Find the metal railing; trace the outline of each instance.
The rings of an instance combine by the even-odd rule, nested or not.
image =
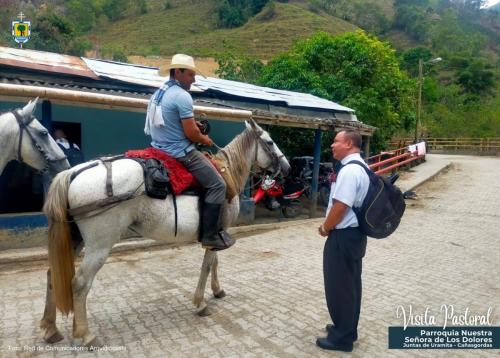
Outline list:
[[[493,138],[427,138],[422,140],[426,142],[428,150],[445,151],[470,151],[483,153],[484,152],[491,152],[500,153],[500,138],[495,137]],[[413,143],[413,140],[409,138],[403,138],[391,141],[391,147],[399,147],[408,145]]]
[[[382,174],[396,171],[398,168],[420,163],[425,160],[425,155],[418,155],[416,151],[412,152],[409,151],[408,147],[404,147],[396,149],[386,152],[381,152],[380,154],[367,158],[368,163],[370,168],[377,174]]]

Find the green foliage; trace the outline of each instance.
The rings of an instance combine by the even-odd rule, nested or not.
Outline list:
[[[164,10],[168,10],[172,8],[173,8],[173,6],[170,0],[165,0],[163,4],[163,8]]]
[[[395,15],[394,24],[393,24],[396,28],[400,29],[416,40],[419,41],[423,41],[427,38],[428,32],[430,25],[428,21],[426,11],[421,7],[410,4],[412,3],[407,4],[402,2],[403,4],[396,6],[396,11]]]
[[[101,49],[102,55],[105,59],[109,59],[115,61],[127,63],[128,59],[125,50],[121,47],[117,45],[104,45]]]
[[[424,128],[424,134],[435,137],[477,137],[481,138],[490,137],[500,137],[500,97],[486,98],[477,97],[471,101],[469,95],[463,93],[461,88],[457,85],[439,86],[439,100],[427,106],[426,111],[423,116]]]
[[[409,50],[403,53],[401,61],[401,69],[406,70],[410,75],[414,77],[418,76],[418,65],[419,59],[422,59],[425,63],[425,61],[429,61],[433,57],[432,53],[428,48],[424,47],[416,47]],[[424,70],[428,70],[429,67],[425,67]]]
[[[231,28],[238,27],[247,22],[250,17],[260,12],[269,1],[270,0],[217,0],[218,4],[216,10],[219,26],[225,28]]]
[[[137,6],[140,14],[146,14],[148,12],[148,8],[146,0],[137,0]]]
[[[250,83],[256,83],[261,74],[264,65],[262,61],[244,56],[238,57],[231,51],[226,51],[221,54],[218,54],[215,59],[218,65],[218,68],[215,73],[220,77],[225,79]]]
[[[352,12],[353,14],[352,21],[361,28],[369,32],[376,34],[381,34],[386,32],[390,28],[391,24],[385,15],[380,6],[376,3],[367,3],[364,1],[351,1],[353,7]]]
[[[412,83],[399,69],[398,62],[394,51],[390,46],[363,32],[349,33],[334,37],[325,33],[318,33],[308,40],[300,42],[290,51],[274,58],[264,67],[259,83],[270,87],[309,93],[329,99],[355,109],[358,117],[365,123],[376,126],[378,130],[374,139],[374,149],[380,149],[389,138],[401,127],[410,127],[414,118],[412,106],[414,96]],[[293,133],[287,133],[283,136],[278,134],[279,138],[286,137],[293,142],[306,146],[307,144],[293,137]]]
[[[90,42],[78,37],[74,27],[71,22],[55,13],[52,8],[47,8],[43,11],[38,12],[33,21],[33,27],[31,40],[26,47],[47,51],[70,54],[79,56],[84,55],[85,51],[90,50]]]
[[[432,47],[436,50],[441,51],[444,57],[450,57],[451,54],[459,52],[467,54],[470,56],[475,55],[485,46],[486,42],[485,36],[477,32],[467,31],[461,24],[456,11],[450,9],[444,12],[439,22],[434,26],[431,38]]]
[[[467,67],[462,70],[458,71],[458,79],[457,81],[467,92],[475,94],[490,93],[495,86],[494,72],[490,68],[492,67],[480,60],[472,60]]]

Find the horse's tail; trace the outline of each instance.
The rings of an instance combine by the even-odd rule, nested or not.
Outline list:
[[[73,247],[70,226],[68,220],[68,191],[70,183],[71,170],[67,170],[58,174],[54,179],[49,189],[43,210],[47,216],[49,222],[48,239],[48,254],[51,282],[57,308],[65,315],[69,314],[73,309],[72,280],[75,274]]]

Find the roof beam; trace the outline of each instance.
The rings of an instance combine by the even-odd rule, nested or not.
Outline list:
[[[83,105],[91,107],[139,112],[145,112],[149,101],[145,99],[119,96],[89,92],[34,86],[4,84],[0,83],[0,96],[5,97],[12,97],[18,99],[30,99],[37,97],[54,101],[58,103],[79,106]],[[239,120],[250,119],[252,116],[252,112],[247,110],[227,109],[201,106],[194,106],[195,117],[220,120]]]

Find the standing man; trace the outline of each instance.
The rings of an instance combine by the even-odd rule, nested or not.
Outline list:
[[[318,229],[319,234],[324,237],[328,237],[325,243],[323,263],[325,292],[328,310],[333,323],[326,325],[327,336],[323,338],[318,338],[316,344],[323,349],[349,352],[353,350],[353,343],[358,337],[357,329],[360,311],[362,284],[361,280],[362,262],[366,249],[367,237],[360,232],[356,216],[352,208],[361,206],[369,187],[369,177],[361,166],[355,164],[347,165],[352,159],[365,163],[360,155],[361,137],[359,133],[351,130],[345,130],[337,134],[331,147],[334,158],[341,162],[342,168],[331,188],[330,198],[325,221]]]
[[[195,143],[211,146],[213,142],[208,135],[202,134],[200,130],[201,124],[194,119],[193,99],[188,91],[194,82],[197,70],[192,57],[182,54],[177,54],[172,57],[170,67],[170,79],[164,86],[155,92],[152,99],[160,103],[162,121],[161,125],[149,125],[152,139],[151,145],[175,158],[190,171],[203,188],[205,192],[200,225],[202,245],[206,248],[214,250],[222,250],[234,245],[234,240],[225,232],[226,241],[221,238],[222,226],[221,218],[226,192],[226,185],[224,180],[207,158],[195,148]]]

